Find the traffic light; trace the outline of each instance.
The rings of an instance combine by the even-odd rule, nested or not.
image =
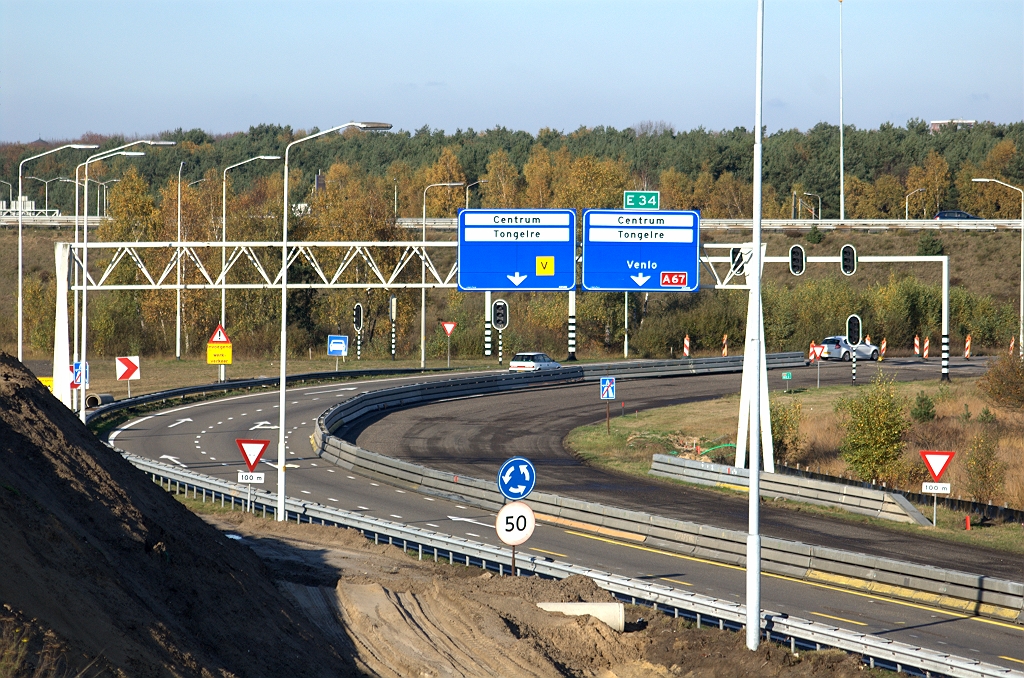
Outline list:
[[[492,321],[494,329],[501,331],[505,330],[508,326],[509,318],[509,311],[507,302],[500,299],[494,301],[492,305]]]
[[[361,303],[356,303],[353,309],[353,318],[352,323],[354,328],[357,333],[361,332],[363,324],[363,308]]]
[[[853,314],[848,317],[847,321],[846,340],[852,346],[856,347],[862,342],[862,322],[859,316],[855,314]]]
[[[732,248],[730,252],[731,260],[731,270],[734,275],[744,275],[744,260],[742,248]]]
[[[800,245],[793,245],[790,249],[790,270],[793,275],[799,276],[803,274],[805,270],[806,257],[804,248]]]
[[[856,272],[857,264],[857,256],[856,251],[853,245],[847,244],[842,247],[841,254],[841,270],[844,275],[851,276]]]

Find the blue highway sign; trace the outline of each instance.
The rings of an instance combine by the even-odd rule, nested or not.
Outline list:
[[[576,215],[574,210],[554,209],[513,210],[507,209],[474,209],[461,211],[459,215],[458,290],[465,291],[566,291],[575,290]]]
[[[657,211],[589,210],[584,213],[583,254],[583,288],[594,291],[642,291],[647,292],[696,291],[699,287],[699,213],[695,211]]]
[[[505,461],[498,473],[497,482],[499,491],[507,498],[511,500],[522,500],[533,491],[536,481],[536,474],[533,464],[526,458],[516,456]]]
[[[335,357],[343,357],[348,355],[348,337],[344,335],[328,335],[328,356]]]
[[[600,399],[605,400],[616,400],[616,394],[615,377],[600,377]]]

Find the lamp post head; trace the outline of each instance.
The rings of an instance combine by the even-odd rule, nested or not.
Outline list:
[[[281,159],[281,156],[271,155],[262,155],[257,157],[259,158],[257,159],[266,160],[277,160]]]
[[[381,122],[360,122],[358,123],[354,123],[356,127],[365,130],[377,130],[384,131],[392,129],[392,124]]]
[[[95,144],[71,144],[67,147],[74,149],[95,149],[100,147]]]
[[[972,182],[987,183],[992,181],[991,179],[985,178],[972,178]]]
[[[147,153],[140,151],[122,151],[113,155],[127,156],[132,157],[145,156]]]
[[[142,142],[148,145],[157,146],[173,146],[177,143],[173,141],[160,140],[146,140]]]

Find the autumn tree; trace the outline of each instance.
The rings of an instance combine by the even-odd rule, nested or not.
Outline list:
[[[553,196],[553,190],[552,186],[554,171],[551,159],[551,155],[547,148],[540,144],[535,144],[531,150],[529,158],[523,168],[523,175],[526,182],[524,200],[526,207],[539,208],[551,207]]]
[[[452,147],[445,147],[437,160],[425,173],[426,186],[432,184],[466,182],[466,177],[458,158]],[[426,206],[427,216],[442,217],[455,217],[459,208],[464,206],[464,191],[454,187],[439,187],[427,193],[426,200]]]
[[[1007,180],[1006,173],[1017,152],[1013,140],[1005,139],[995,145],[980,166],[976,167],[973,163],[966,162],[957,176],[956,183],[959,195],[959,204],[960,208],[982,218],[1020,218],[1020,196],[1017,192],[995,183],[973,183],[975,177],[996,179],[1013,184]]]
[[[505,150],[500,149],[488,156],[487,173],[483,178],[487,183],[482,184],[482,206],[490,208],[515,208],[520,206],[522,186],[522,179],[517,168],[511,161]]]
[[[950,189],[950,173],[949,166],[945,159],[934,150],[930,150],[922,166],[912,166],[908,173],[906,185],[906,195],[921,189],[925,189],[909,197],[909,211],[912,218],[930,218],[941,209]]]

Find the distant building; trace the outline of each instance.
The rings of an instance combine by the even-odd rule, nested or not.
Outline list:
[[[931,133],[938,133],[943,127],[950,126],[954,126],[958,130],[962,128],[971,128],[977,124],[977,120],[951,119],[947,120],[930,121],[930,129]]]

